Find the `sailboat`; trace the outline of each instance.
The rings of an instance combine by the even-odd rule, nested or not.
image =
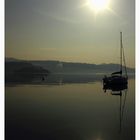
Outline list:
[[[126,67],[125,58],[123,45],[122,40],[122,32],[120,32],[120,71],[114,72],[110,75],[112,76],[107,77],[106,74],[103,79],[103,85],[109,86],[113,86],[118,85],[116,86],[121,85],[127,85],[128,81],[127,71]],[[122,67],[123,69],[122,64],[124,61],[125,74],[123,74],[122,69]]]

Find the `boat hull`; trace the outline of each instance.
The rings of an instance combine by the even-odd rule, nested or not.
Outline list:
[[[128,83],[127,79],[128,80],[126,77],[120,76],[112,76],[114,77],[110,76],[112,77],[104,77],[103,80],[103,85],[107,85],[109,86],[113,85],[111,86],[116,85],[127,85]]]

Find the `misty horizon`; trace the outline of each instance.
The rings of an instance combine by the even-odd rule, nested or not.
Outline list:
[[[111,64],[116,65],[120,65],[119,61],[118,63],[112,63],[114,62],[110,63],[106,63],[106,62],[101,63],[97,64],[99,63],[93,63],[95,62],[91,63],[89,62],[85,62],[71,61],[64,61],[62,60],[63,61],[59,60],[47,59],[49,60],[45,59],[40,60],[42,59],[38,60],[40,59],[21,59],[23,58],[19,59],[21,58],[6,57],[5,56],[5,61],[44,61],[42,62],[47,61],[52,61],[62,63],[73,63],[86,64],[93,65],[91,64],[96,65],[110,65]],[[135,67],[130,67],[126,65],[127,68],[130,68],[135,69]]]

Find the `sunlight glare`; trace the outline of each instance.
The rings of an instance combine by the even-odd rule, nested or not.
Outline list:
[[[88,3],[89,7],[95,11],[96,13],[100,11],[102,11],[109,8],[110,0],[89,0]]]

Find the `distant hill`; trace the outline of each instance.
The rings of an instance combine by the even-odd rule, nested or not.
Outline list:
[[[5,72],[8,73],[16,73],[14,72],[21,73],[31,73],[29,74],[38,73],[43,73],[47,72],[48,74],[49,71],[45,69],[40,66],[38,66],[34,65],[29,62],[23,61],[9,61],[7,62],[6,60],[5,65]]]
[[[17,60],[16,58],[16,61],[24,63],[24,62],[29,63],[35,66],[38,66],[50,71],[52,73],[76,73],[74,74],[79,73],[111,73],[115,71],[118,71],[120,69],[120,65],[118,64],[101,64],[97,65],[97,64],[79,63],[66,62],[54,61],[44,61],[46,60],[42,61],[39,60],[35,61],[29,61]],[[134,73],[135,71],[135,69],[127,67],[128,74],[129,73]],[[6,59],[6,62],[9,62],[9,59]],[[13,63],[15,61],[13,58]],[[10,59],[10,63],[11,61],[12,59]],[[123,68],[124,70],[124,67]]]
[[[6,58],[6,62],[15,62],[15,61],[22,61],[22,60],[16,59],[16,58]],[[23,60],[23,61],[25,61]]]
[[[23,82],[28,81],[32,81],[32,80],[35,76],[36,75],[40,76],[42,75],[46,75],[44,76],[48,75],[49,71],[45,69],[40,66],[36,66],[28,62],[24,61],[16,61],[12,59],[12,60],[9,61],[9,60],[5,62],[5,76],[6,82],[16,82],[14,81],[18,82],[16,81],[20,82],[25,81]]]
[[[115,71],[119,71],[120,69],[120,65],[118,64],[101,64],[97,65],[95,64],[79,63],[66,62],[52,61],[31,61],[29,62],[35,65],[42,66],[44,68],[46,68],[53,73],[111,73]],[[127,66],[127,72],[130,73],[134,73],[135,71],[136,70],[132,68],[128,68]],[[123,68],[124,70],[124,67]]]

